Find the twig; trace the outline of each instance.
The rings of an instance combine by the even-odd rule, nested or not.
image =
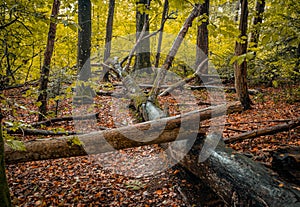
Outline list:
[[[248,132],[246,130],[242,130],[228,127],[228,128],[225,129],[238,132],[246,133],[244,132]]]

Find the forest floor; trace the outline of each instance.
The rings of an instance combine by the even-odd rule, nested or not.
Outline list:
[[[204,197],[200,195],[198,199],[189,197],[189,192],[197,190],[202,191],[208,190],[198,185],[198,190],[190,175],[186,176],[179,166],[168,167],[162,171],[156,171],[144,161],[150,159],[163,159],[156,156],[162,150],[157,145],[121,150],[117,152],[86,156],[22,163],[7,166],[7,176],[14,206],[143,206],[200,206],[199,199],[202,199],[201,206],[222,206],[222,202],[218,198]],[[293,120],[300,117],[300,100],[299,93],[290,93],[299,90],[299,86],[290,86],[290,88],[259,88],[260,93],[250,96],[253,102],[252,109],[239,113],[229,115],[225,117],[226,123],[223,133],[225,139],[243,132],[275,125]],[[300,127],[289,131],[242,141],[228,145],[234,149],[267,166],[271,166],[272,160],[272,152],[281,147],[292,146],[300,146]],[[115,102],[111,96],[96,96],[95,101],[98,114],[97,126],[112,128],[134,124],[137,120],[133,118],[130,110],[121,109],[128,106],[127,100],[119,99]],[[28,124],[36,122],[36,114],[27,112],[38,110],[34,100],[23,95],[27,90],[23,89],[14,89],[4,92],[13,104],[19,108],[13,112],[8,110],[4,122],[18,120]],[[66,99],[59,104],[58,117],[72,115],[71,99]],[[169,97],[165,97],[160,100],[162,107],[169,105],[169,113],[174,116],[177,112],[178,104]],[[69,131],[76,129],[73,122],[61,122],[43,129],[49,129],[60,128]],[[198,101],[205,101],[205,92],[196,90],[192,92]],[[226,93],[227,102],[237,100],[236,95],[232,93]],[[34,136],[13,135],[23,140],[28,140],[38,138]],[[185,101],[185,110],[192,110]],[[87,131],[91,130],[88,122],[85,122]],[[127,160],[122,159],[126,154]],[[201,104],[200,108],[207,107]],[[120,104],[120,100],[125,102]]]

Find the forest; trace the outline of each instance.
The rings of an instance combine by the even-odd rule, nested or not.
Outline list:
[[[231,206],[252,206],[265,207],[300,206],[300,2],[295,0],[118,0],[29,0],[2,0],[0,4],[0,147],[0,207],[23,206],[186,206],[226,207]]]

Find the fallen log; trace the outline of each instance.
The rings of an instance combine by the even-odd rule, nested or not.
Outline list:
[[[70,116],[54,118],[47,120],[34,123],[30,124],[31,127],[39,127],[43,125],[45,126],[49,126],[55,123],[65,121],[79,120],[83,120],[92,119],[98,116],[100,112],[96,112],[98,113],[84,115],[82,116]]]
[[[188,85],[184,86],[188,89],[195,90],[207,89],[211,89],[222,90],[229,93],[230,92],[236,93],[235,92],[235,88],[231,87],[225,87],[214,85],[201,85],[199,86]],[[188,82],[185,81],[189,81],[189,78],[185,79],[173,85],[160,85],[159,88],[162,89],[166,89],[170,88],[170,90],[174,90],[174,89],[182,87]],[[261,92],[255,89],[248,89],[250,95],[255,95],[259,93]],[[139,87],[142,88],[151,88],[154,86],[151,84],[139,84]],[[162,96],[167,95],[168,93],[168,91],[164,91],[159,95]],[[219,80],[219,82],[217,84],[221,82]]]
[[[300,126],[300,116],[298,119],[290,121],[287,123],[269,127],[263,129],[259,129],[248,132],[243,133],[236,136],[231,137],[226,139],[224,139],[225,143],[233,143],[239,141],[241,141],[247,139],[255,138],[260,136],[276,134],[277,133],[290,130],[296,127]]]
[[[213,85],[206,85],[204,86],[189,86],[191,90],[196,90],[207,89],[211,89],[224,90],[226,92],[231,92],[235,93],[236,91],[237,90],[233,87],[224,87]],[[257,90],[253,89],[248,89],[249,94],[251,95],[255,95],[259,93],[261,93]]]
[[[55,131],[51,130],[33,129],[24,128],[20,128],[16,130],[7,129],[3,129],[9,134],[14,134],[31,135],[38,135],[49,136],[53,136],[72,135],[76,134],[76,132],[72,131]]]
[[[178,139],[189,139],[192,133],[196,133],[205,134],[207,130],[199,128],[200,121],[206,120],[220,115],[242,111],[241,103],[235,102],[230,104],[205,108],[205,109],[193,111],[182,115],[160,119],[120,128],[95,132],[83,135],[46,139],[38,139],[25,142],[26,151],[16,151],[5,145],[5,162],[9,164],[29,161],[51,159],[102,153],[121,149],[153,144],[157,144],[171,142]],[[150,126],[152,130],[148,130]]]
[[[217,147],[206,150],[210,155],[205,161],[199,161],[199,154],[203,148],[204,142],[210,142],[216,139],[220,140],[221,135],[214,134],[207,136],[206,140],[201,137],[197,139],[194,145],[187,155],[179,163],[199,178],[213,190],[216,194],[220,196],[225,203],[229,206],[261,206],[284,207],[300,206],[300,192],[275,176],[263,166],[242,155],[239,154],[231,149],[226,147],[223,141],[219,143]],[[177,159],[178,152],[182,147],[181,145],[179,149],[174,148],[171,152],[173,158]]]

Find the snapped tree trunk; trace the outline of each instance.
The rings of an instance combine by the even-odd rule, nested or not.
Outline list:
[[[222,105],[194,111],[184,114],[172,117],[145,122],[131,126],[95,132],[83,135],[62,137],[49,139],[39,139],[25,142],[26,151],[17,151],[12,149],[6,145],[5,151],[6,157],[5,157],[7,165],[8,164],[38,160],[52,159],[76,156],[81,156],[91,154],[95,154],[122,149],[154,144],[158,144],[170,142],[176,140],[180,129],[180,139],[189,139],[191,134],[196,133],[205,134],[207,128],[199,128],[199,121],[210,119],[212,115],[217,116],[223,115],[225,113],[232,113],[242,111],[241,103],[236,102],[225,105]],[[183,123],[192,123],[189,125],[181,123]],[[151,125],[152,130],[148,130]],[[160,134],[156,132],[162,130]],[[193,131],[195,128],[200,130]],[[185,128],[183,130],[183,124]]]
[[[47,112],[47,92],[49,79],[50,67],[53,52],[54,48],[56,32],[56,25],[55,19],[57,18],[59,11],[60,1],[58,0],[54,0],[52,8],[51,18],[50,23],[47,41],[47,43],[44,55],[44,61],[43,65],[41,69],[41,73],[39,91],[39,95],[37,101],[38,102],[40,103],[38,120],[40,121],[44,120],[45,116]]]
[[[247,82],[247,61],[246,59],[240,64],[236,61],[234,64],[235,82],[235,86],[238,97],[243,106],[245,110],[249,109],[251,105],[251,101],[249,96]],[[236,43],[235,50],[235,56],[240,56],[247,53],[247,29],[248,23],[247,25],[248,17],[248,0],[241,0],[241,11],[239,28],[240,32],[239,39]]]
[[[113,21],[115,4],[115,0],[110,0],[109,3],[109,8],[107,21],[106,28],[105,48],[104,57],[104,63],[109,58],[111,49],[111,44],[113,28]],[[103,72],[104,76],[103,77],[103,81],[109,81],[108,75],[110,74],[108,72],[109,70],[110,69],[104,66],[103,67]]]
[[[203,147],[204,142],[210,142],[216,139],[220,139],[217,134],[213,134],[207,137],[206,140],[201,137],[197,139],[195,144],[187,155],[179,163],[198,177],[214,191],[229,206],[254,206],[263,207],[267,206],[278,207],[286,206],[288,207],[300,205],[300,193],[298,190],[294,189],[287,183],[281,181],[263,166],[242,155],[241,155],[229,148],[226,147],[222,140],[215,149],[209,149],[205,152],[211,154],[205,161],[199,161],[199,155]],[[176,159],[176,155],[178,154],[178,150],[174,147],[172,156]]]
[[[0,112],[0,207],[10,207],[12,206],[11,202],[9,189],[7,180],[6,176],[5,167],[5,162],[4,143],[4,139],[2,131],[2,119],[3,117],[1,111]]]
[[[168,54],[161,68],[158,72],[155,79],[153,86],[153,87],[150,92],[149,98],[151,101],[155,101],[157,96],[158,96],[159,92],[160,85],[162,84],[169,69],[182,42],[188,31],[188,30],[192,25],[193,20],[196,18],[200,9],[200,5],[196,5],[190,14],[185,21],[172,45],[171,49]]]

